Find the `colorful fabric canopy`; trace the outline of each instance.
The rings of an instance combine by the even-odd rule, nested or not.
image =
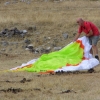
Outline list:
[[[99,61],[93,57],[90,53],[91,45],[89,43],[88,38],[84,36],[84,37],[79,38],[78,40],[69,44],[60,50],[58,51],[52,52],[48,54],[44,54],[37,59],[34,59],[30,61],[25,64],[23,64],[20,66],[10,69],[11,70],[25,71],[32,72],[45,72],[49,73],[52,72],[65,71],[63,72],[71,71],[86,70],[94,67],[98,65],[99,63]]]

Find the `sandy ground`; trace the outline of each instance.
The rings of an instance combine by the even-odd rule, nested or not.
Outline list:
[[[0,69],[1,67],[0,76],[0,100],[67,100],[65,99],[70,100],[99,100],[100,96],[99,94],[100,92],[99,85],[100,87],[100,79],[99,81],[100,75],[100,66],[99,64],[96,68],[95,66],[95,72],[93,73],[88,73],[87,71],[81,72],[68,73],[52,74],[44,74],[42,75],[38,73],[22,72],[7,72],[7,69],[13,68],[22,64],[30,60],[35,58],[38,55],[26,54],[24,55],[4,55],[0,56]]]

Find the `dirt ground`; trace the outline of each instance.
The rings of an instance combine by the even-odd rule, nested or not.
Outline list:
[[[90,73],[88,73],[87,70],[78,72],[70,73],[48,74],[44,74],[25,72],[9,72],[8,70],[15,67],[19,66],[23,63],[25,63],[33,59],[40,57],[42,55],[35,54],[25,51],[21,53],[18,51],[19,54],[15,54],[15,52],[16,48],[12,47],[13,51],[13,54],[7,53],[0,54],[0,100],[100,100],[100,65],[99,65],[94,68],[96,72]],[[48,37],[49,35],[53,39],[55,34],[55,38],[57,38],[56,35],[60,35],[64,32],[68,32],[70,37],[74,33],[76,33],[77,27],[76,22],[76,18],[81,17],[82,17],[88,20],[95,22],[98,26],[100,29],[100,20],[99,22],[100,16],[100,5],[99,0],[59,0],[62,2],[52,2],[55,0],[50,0],[51,2],[42,2],[44,0],[39,0],[40,2],[33,2],[29,5],[25,3],[21,2],[17,3],[8,3],[5,7],[4,3],[8,0],[2,0],[1,4],[0,5],[0,31],[1,31],[5,28],[17,27],[20,29],[26,29],[33,26],[35,24],[37,28],[36,32],[31,32],[31,33],[30,37],[26,37],[35,41],[35,33],[42,33],[38,39],[42,39],[42,35]],[[71,41],[72,41],[72,38],[68,38],[71,40],[66,41],[68,40],[59,41],[59,46],[65,45]],[[98,45],[99,51],[99,57],[100,55],[100,41]],[[0,41],[4,41],[6,39],[0,39]],[[16,40],[19,40],[14,38],[12,42]],[[35,1],[37,0],[33,0],[31,1]]]
[[[43,74],[26,72],[8,72],[7,70],[11,68],[13,68],[27,62],[28,61],[35,58],[36,56],[39,57],[38,55],[27,54],[21,55],[10,55],[4,54],[0,56],[0,69],[1,67],[0,76],[0,96],[1,100],[67,100],[73,100],[71,99],[78,100],[99,100],[100,96],[99,94],[100,92],[99,85],[100,87],[100,79],[99,81],[100,75],[100,66],[99,64],[96,68],[95,66],[95,72],[93,73],[89,73],[86,71],[70,73],[49,74]]]

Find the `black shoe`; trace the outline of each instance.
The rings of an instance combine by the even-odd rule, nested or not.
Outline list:
[[[92,68],[88,70],[89,73],[93,73],[94,71],[94,69]]]
[[[99,58],[96,54],[95,58],[98,60],[99,60]]]

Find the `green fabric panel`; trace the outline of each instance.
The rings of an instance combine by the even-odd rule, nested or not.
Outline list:
[[[38,59],[39,60],[35,62],[31,68],[24,68],[24,70],[31,72],[44,72],[50,70],[55,70],[61,67],[66,66],[67,62],[69,64],[75,65],[78,64],[82,61],[83,55],[83,48],[80,48],[80,43],[75,42],[71,44],[70,44],[58,51],[52,52],[48,54],[44,54]]]

